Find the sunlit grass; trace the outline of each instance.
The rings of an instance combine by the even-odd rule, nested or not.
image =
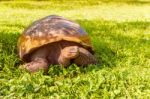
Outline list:
[[[146,99],[150,98],[150,30],[150,2],[145,1],[141,0],[127,0],[118,2],[117,0],[110,1],[108,0],[96,0],[95,2],[90,0],[70,1],[63,0],[62,2],[58,1],[44,1],[40,2],[36,1],[10,1],[0,2],[0,98],[34,98],[44,99],[49,98],[91,98],[95,99],[124,98]],[[79,23],[88,33],[92,41],[93,47],[95,51],[95,55],[100,62],[100,64],[94,65],[90,65],[84,68],[73,65],[67,68],[62,68],[59,66],[50,66],[49,71],[47,75],[43,75],[42,71],[34,74],[31,74],[26,71],[22,71],[18,69],[18,66],[22,64],[17,54],[17,49],[16,47],[18,38],[21,32],[30,24],[34,21],[38,19],[52,14],[60,15],[73,20]]]

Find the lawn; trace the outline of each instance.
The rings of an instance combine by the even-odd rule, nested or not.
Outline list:
[[[149,0],[80,0],[64,0],[60,1],[54,0],[48,1],[0,1],[0,99],[33,99],[61,98],[78,99],[124,99],[150,99],[150,4]],[[18,58],[17,51],[17,41],[19,36],[26,27],[34,21],[40,18],[47,16],[52,14],[59,15],[77,22],[86,30],[90,37],[95,51],[95,55],[100,62],[99,64],[95,65],[90,65],[84,68],[83,67],[79,67],[73,64],[67,68],[63,68],[59,66],[50,66],[48,74],[46,75],[41,71],[34,74],[31,74],[24,70],[17,69],[23,62]]]

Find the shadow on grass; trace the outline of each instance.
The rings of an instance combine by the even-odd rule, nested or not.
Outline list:
[[[15,24],[9,23],[5,24],[7,23],[1,23],[0,25],[7,28],[13,28],[24,29],[26,26],[22,24],[16,23]],[[8,33],[4,33],[2,34],[6,34]],[[11,32],[11,34],[12,34],[12,33]],[[14,34],[14,33],[13,32],[13,34]],[[15,34],[16,34],[16,33],[15,32]]]
[[[12,54],[12,52],[10,51],[14,50],[12,51],[17,52],[17,48],[16,44],[17,46],[17,42],[19,35],[19,33],[8,33],[0,32],[0,36],[1,34],[0,38],[0,42],[2,45],[2,52],[7,52],[8,54]]]
[[[17,41],[19,34],[20,33],[12,33],[0,32],[0,64],[1,62],[0,67],[0,69],[1,71],[4,66],[11,68],[14,68],[17,63],[19,63],[19,60],[17,54]]]
[[[128,54],[127,51],[133,54],[133,57],[135,54],[135,56],[140,53],[145,53],[140,50],[140,47],[148,47],[150,43],[150,41],[143,39],[142,36],[143,33],[140,33],[141,31],[142,32],[148,28],[149,28],[150,22],[138,22],[140,21],[134,22],[127,22],[117,23],[117,22],[93,20],[92,21],[86,20],[77,20],[81,25],[81,26],[85,28],[89,34],[92,40],[93,45],[96,53],[96,55],[101,63],[102,66],[113,67],[117,66],[119,61],[120,62],[123,61],[128,58]],[[137,33],[138,37],[136,38],[137,37],[132,37],[132,35],[128,35],[133,32],[134,33],[139,32],[139,36]]]

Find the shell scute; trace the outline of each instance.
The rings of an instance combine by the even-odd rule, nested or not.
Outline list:
[[[81,44],[84,47],[91,50],[92,53],[92,49],[90,39],[84,29],[81,28],[80,25],[72,21],[66,19],[62,17],[54,15],[52,15],[41,19],[34,22],[23,32],[18,41],[18,45],[19,55],[21,59],[23,59],[25,55],[26,55],[33,51],[33,50],[50,43],[57,42],[63,40],[74,42]]]

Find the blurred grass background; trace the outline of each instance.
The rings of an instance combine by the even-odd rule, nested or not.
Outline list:
[[[11,1],[0,1],[0,98],[25,98],[29,99],[36,98],[42,99],[49,98],[89,98],[94,99],[123,98],[131,99],[129,98],[138,99],[146,99],[150,98],[150,0],[81,0],[59,0],[39,1],[13,0]],[[41,71],[37,73],[33,74],[27,73],[29,72],[19,70],[18,67],[21,63],[17,55],[17,51],[16,47],[18,38],[22,31],[30,24],[34,21],[40,18],[47,16],[52,14],[60,15],[75,21],[79,23],[88,33],[92,41],[93,46],[95,51],[95,55],[100,62],[100,64],[94,65],[90,65],[85,68],[79,67],[75,65],[72,65],[68,68],[62,68],[59,66],[50,66],[48,75],[43,75]]]

